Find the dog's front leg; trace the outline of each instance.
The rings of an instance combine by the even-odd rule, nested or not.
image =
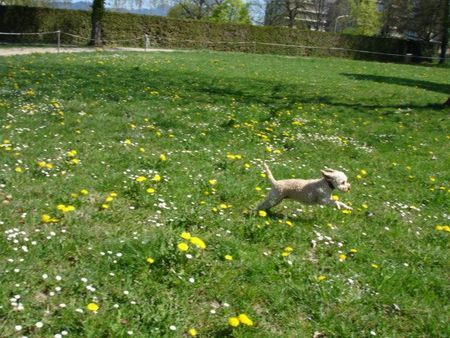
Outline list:
[[[338,209],[340,210],[342,208],[349,210],[353,210],[351,207],[342,202],[338,201],[336,201],[330,198],[322,199],[320,204],[325,205],[329,205],[334,206]]]
[[[336,204],[337,206],[338,204],[338,209],[342,208],[341,207],[348,210],[353,210],[353,208],[349,206],[342,202],[336,201],[335,200]]]

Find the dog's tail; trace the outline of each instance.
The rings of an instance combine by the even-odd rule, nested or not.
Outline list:
[[[263,162],[263,165],[265,169],[266,174],[269,180],[272,185],[276,185],[277,182],[273,176],[269,168],[265,162]]]

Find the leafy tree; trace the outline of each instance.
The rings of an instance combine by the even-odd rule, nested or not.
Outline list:
[[[265,0],[264,3],[264,25],[266,26],[270,26],[283,25],[285,20],[285,15],[284,6],[279,5],[281,4],[273,0]]]
[[[327,24],[326,26],[328,31],[336,31],[339,27],[339,31],[341,31],[350,24],[350,19],[351,5],[350,0],[338,0],[331,4],[329,9],[327,13]]]
[[[303,0],[281,0],[280,2],[285,11],[286,14],[288,18],[288,27],[292,28],[297,25],[296,24],[296,19],[299,15],[301,10],[305,7],[305,1]]]
[[[194,11],[194,8],[189,8],[189,11],[186,11],[184,6],[180,4],[176,4],[175,6],[171,7],[167,14],[167,18],[168,17],[176,19],[192,19],[189,14],[190,13]]]
[[[442,0],[415,0],[413,8],[413,18],[409,22],[409,30],[415,34],[415,37],[425,41],[431,41],[437,38],[441,34],[442,30],[443,19],[442,15],[444,7],[442,7]]]
[[[311,15],[311,16],[313,20],[313,28],[317,31],[322,30],[325,26],[327,14],[327,10],[329,7],[328,1],[326,0],[312,0],[311,5],[314,11]]]
[[[89,44],[91,45],[98,46],[102,45],[102,20],[104,15],[105,9],[105,0],[93,0],[92,9],[91,22],[92,20],[91,40]]]
[[[102,37],[102,22],[105,11],[105,0],[93,0],[92,5],[92,9],[91,20],[92,24],[91,35],[91,39],[89,45],[97,46],[101,46],[103,44]],[[120,6],[123,1],[119,0],[113,0],[113,5]],[[133,0],[133,3],[135,3],[139,6],[143,5],[143,0]],[[131,4],[128,0],[126,4]]]
[[[249,6],[241,0],[225,0],[224,2],[214,7],[210,20],[216,22],[224,22],[246,24],[250,24],[251,22],[249,12]]]
[[[200,20],[208,18],[212,14],[213,8],[222,2],[222,0],[179,0],[176,4],[169,12],[169,17],[180,18],[184,18],[189,19]]]
[[[445,61],[446,53],[448,46],[449,39],[450,21],[450,0],[442,0],[442,6],[443,8],[442,21],[441,46],[440,60],[439,63],[444,65]],[[450,97],[447,101],[447,105],[450,105]]]
[[[343,32],[347,33],[359,35],[364,35],[371,36],[376,35],[379,33],[381,25],[381,17],[379,12],[378,12],[376,3],[372,1],[368,0],[353,0],[350,2],[351,6],[350,17],[352,24],[352,28],[348,28]]]
[[[0,4],[5,5],[16,5],[25,6],[44,7],[49,5],[53,2],[50,0],[0,0]],[[62,2],[66,3],[70,3],[70,0],[59,0]]]
[[[297,26],[297,18],[301,15],[301,11],[305,9],[307,4],[308,4],[309,0],[272,0],[267,4],[266,11],[265,25],[286,25],[291,28]]]
[[[384,0],[384,9],[382,15],[382,21],[381,36],[388,36],[403,35],[409,28],[410,23],[413,18],[414,13],[412,0]]]

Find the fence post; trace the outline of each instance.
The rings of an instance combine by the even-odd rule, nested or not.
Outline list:
[[[149,49],[150,45],[149,37],[148,34],[144,34],[145,38],[145,51],[147,51]]]
[[[61,36],[61,32],[59,29],[57,32],[57,52],[60,53]]]

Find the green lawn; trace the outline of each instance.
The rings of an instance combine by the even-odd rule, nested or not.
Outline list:
[[[39,55],[0,58],[0,337],[180,337],[194,335],[205,337],[312,337],[321,333],[327,337],[448,337],[450,144],[449,111],[440,107],[450,94],[450,68],[364,62],[330,58],[299,58],[229,53],[175,52],[171,53],[114,53]],[[269,185],[262,172],[261,160],[268,162],[276,178],[317,178],[325,166],[346,171],[353,189],[335,196],[355,209],[350,214],[330,207],[306,206],[287,200],[264,216],[251,211],[263,198]]]

